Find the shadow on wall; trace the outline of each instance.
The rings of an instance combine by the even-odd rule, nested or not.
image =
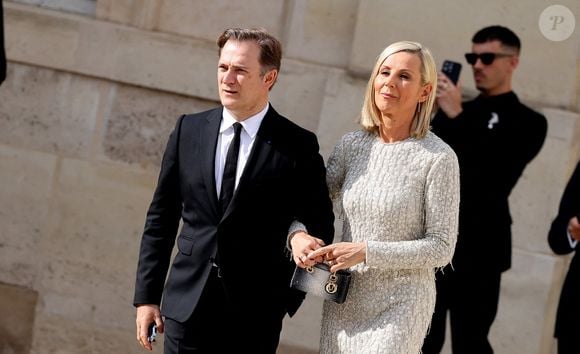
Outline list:
[[[31,349],[35,310],[38,297],[38,292],[22,287],[0,283],[0,315],[0,348],[0,353],[29,354]]]

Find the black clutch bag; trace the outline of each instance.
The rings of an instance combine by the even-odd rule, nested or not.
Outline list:
[[[290,286],[295,289],[318,296],[323,298],[340,304],[345,301],[347,296],[351,278],[350,272],[345,270],[340,270],[335,273],[331,273],[327,264],[319,263],[311,267],[304,268],[296,267],[292,277]]]

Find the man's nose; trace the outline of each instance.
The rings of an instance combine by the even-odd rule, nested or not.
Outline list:
[[[229,69],[228,70],[224,72],[222,78],[222,82],[230,84],[231,83],[235,82],[235,76],[233,70]]]

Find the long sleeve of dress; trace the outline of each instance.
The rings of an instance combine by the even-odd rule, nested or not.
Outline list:
[[[457,160],[453,153],[440,156],[431,167],[425,182],[424,207],[425,211],[425,231],[423,236],[415,240],[389,241],[367,241],[367,266],[396,269],[404,269],[434,267],[442,267],[449,263],[453,255],[457,238],[459,199],[459,172]]]
[[[344,136],[329,158],[327,180],[331,197],[339,209],[343,223],[343,241],[367,242],[366,267],[391,269],[435,268],[448,264],[452,258],[457,238],[459,203],[459,170],[457,157],[450,147],[431,132],[423,139],[410,138],[401,142],[386,144],[380,141],[377,136],[364,132],[354,132]]]

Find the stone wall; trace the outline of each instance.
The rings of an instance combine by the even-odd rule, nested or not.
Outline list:
[[[541,0],[516,3],[505,0],[478,2],[476,12],[473,3],[441,0],[434,6],[418,0],[396,3],[385,0],[95,0],[4,0],[8,78],[0,88],[0,241],[0,299],[19,297],[21,305],[8,308],[10,315],[27,320],[17,336],[29,338],[2,351],[20,353],[141,353],[134,338],[134,310],[131,305],[139,239],[146,211],[156,181],[161,155],[169,133],[179,115],[217,106],[215,38],[224,28],[234,26],[263,26],[283,41],[284,53],[281,75],[270,100],[277,110],[318,135],[325,158],[341,135],[355,129],[367,76],[377,54],[386,44],[403,39],[417,40],[429,46],[439,62],[449,58],[465,64],[461,79],[467,96],[475,95],[471,73],[461,54],[469,50],[471,34],[483,26],[499,23],[515,29],[523,41],[523,52],[514,85],[521,99],[549,117],[548,137],[541,153],[526,169],[511,198],[514,223],[514,267],[504,275],[499,313],[490,337],[498,353],[552,353],[553,318],[568,258],[552,255],[545,238],[565,184],[580,155],[580,31],[562,43],[547,40],[538,29],[538,17],[547,4]],[[310,297],[294,319],[286,319],[280,353],[317,352],[321,302]],[[559,1],[573,11],[579,22],[580,4],[576,0]],[[11,343],[7,335],[0,334],[0,343]]]

